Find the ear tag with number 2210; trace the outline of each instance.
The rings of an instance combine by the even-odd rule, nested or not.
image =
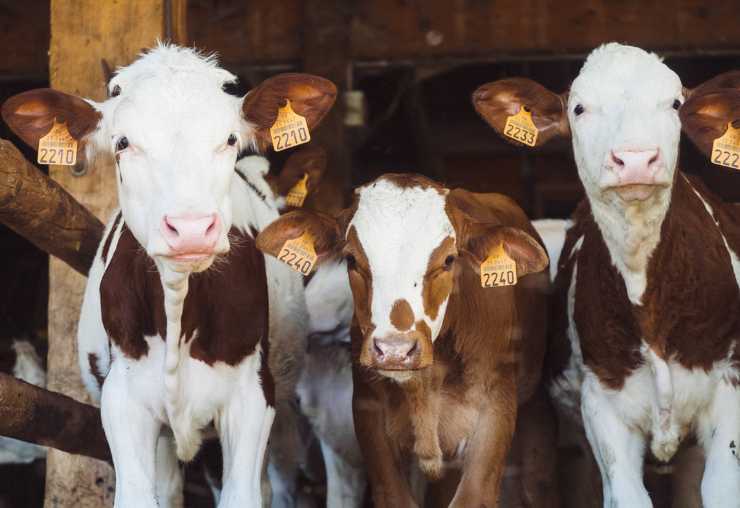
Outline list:
[[[76,164],[77,147],[78,143],[71,135],[68,130],[66,122],[61,124],[57,123],[55,117],[53,126],[47,135],[39,139],[38,155],[37,162],[40,164],[50,164],[72,166]]]
[[[740,169],[740,129],[735,129],[730,121],[726,132],[723,136],[714,140],[712,154],[712,162],[715,164],[736,169]]]
[[[317,258],[314,246],[313,238],[307,230],[302,236],[285,242],[278,256],[279,261],[296,271],[297,271],[305,276],[309,274]]]
[[[287,206],[301,207],[308,193],[307,187],[306,185],[308,177],[308,173],[304,173],[299,181],[287,194],[285,202]]]
[[[526,106],[522,106],[519,112],[515,115],[508,117],[504,130],[505,135],[513,139],[531,147],[535,146],[538,134],[538,130],[531,119],[531,109]]]
[[[503,241],[499,246],[492,251],[487,260],[482,263],[480,269],[482,287],[499,287],[515,285],[517,283],[516,264],[505,252]]]
[[[305,118],[296,114],[292,109],[289,100],[286,100],[286,106],[279,109],[277,119],[274,125],[270,128],[270,133],[275,151],[281,151],[307,142],[311,139]]]

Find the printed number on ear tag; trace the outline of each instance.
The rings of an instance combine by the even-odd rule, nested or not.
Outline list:
[[[714,140],[712,154],[712,163],[723,166],[730,168],[740,169],[740,129],[735,129],[730,121],[726,133],[721,137]]]
[[[480,270],[482,287],[486,288],[491,287],[499,287],[515,285],[517,282],[516,263],[505,253],[503,241],[498,247],[494,249],[486,260],[481,265]]]
[[[308,178],[308,174],[304,173],[301,179],[287,194],[285,202],[287,206],[301,207],[308,193],[306,184]]]
[[[522,106],[519,112],[515,115],[508,117],[504,130],[505,135],[513,139],[531,147],[535,146],[538,134],[538,130],[531,120],[531,109],[526,106]]]
[[[290,101],[286,99],[286,106],[279,109],[277,120],[270,130],[270,134],[273,142],[274,151],[281,151],[307,142],[311,139],[305,118],[296,114],[292,109],[290,105]]]
[[[37,162],[40,164],[49,164],[71,166],[76,165],[77,148],[78,144],[68,131],[66,122],[61,124],[57,123],[55,117],[53,126],[48,134],[39,140],[38,155]]]
[[[278,259],[289,267],[305,276],[310,273],[317,258],[314,248],[313,238],[307,230],[303,235],[295,239],[286,241],[281,250]]]

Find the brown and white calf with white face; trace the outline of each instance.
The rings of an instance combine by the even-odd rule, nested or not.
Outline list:
[[[285,242],[308,232],[313,236],[318,262],[344,256],[355,305],[355,317],[352,333],[354,386],[353,407],[356,432],[369,474],[376,506],[415,506],[409,485],[409,464],[414,456],[429,479],[440,479],[448,465],[462,470],[462,477],[451,505],[458,507],[496,506],[501,478],[516,420],[518,402],[523,403],[536,391],[544,351],[547,273],[541,273],[549,260],[525,214],[507,197],[449,190],[419,175],[386,175],[356,190],[355,203],[336,217],[305,211],[291,212],[269,226],[257,238],[259,249],[276,256]],[[522,278],[514,287],[482,288],[479,266],[500,243],[516,264],[517,275]],[[549,498],[534,487],[528,493],[543,500],[533,506],[556,506],[557,494]],[[539,428],[541,438],[549,433],[554,450],[553,428]],[[555,463],[547,462],[536,465],[546,470]]]
[[[593,51],[568,92],[558,95],[527,79],[513,78],[484,85],[472,97],[478,112],[501,134],[507,118],[528,105],[542,142],[559,135],[572,135],[575,158],[587,196],[573,216],[560,259],[555,285],[559,302],[552,348],[550,392],[565,412],[582,421],[602,474],[605,508],[650,508],[652,504],[642,481],[643,458],[648,446],[657,459],[668,461],[688,434],[695,433],[708,459],[700,490],[705,508],[740,508],[740,465],[736,448],[740,442],[740,279],[740,230],[727,205],[707,191],[701,181],[678,170],[680,118],[686,94],[677,75],[656,56],[634,47],[608,44]],[[715,136],[704,129],[694,133],[695,139],[722,135],[729,119],[723,118]],[[720,109],[707,104],[705,122]],[[702,113],[702,107],[689,106],[690,111]]]

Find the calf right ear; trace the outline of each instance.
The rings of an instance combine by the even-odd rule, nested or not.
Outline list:
[[[679,113],[684,131],[692,141],[706,156],[710,157],[714,141],[724,135],[730,122],[740,119],[740,71],[734,70],[720,75],[706,82],[692,90],[688,93],[689,97],[679,109]]]
[[[17,135],[33,148],[38,149],[40,139],[45,136],[51,131],[55,121],[60,124],[66,122],[68,131],[78,143],[78,160],[84,159],[88,137],[97,127],[102,118],[102,114],[92,105],[83,99],[51,89],[38,89],[22,93],[12,97],[5,102],[2,107],[2,117],[11,129]]]
[[[340,257],[344,244],[340,229],[338,220],[332,216],[309,210],[297,210],[285,214],[268,225],[256,238],[256,246],[261,252],[277,257],[286,241],[297,238],[308,232],[313,239],[317,259],[313,266],[318,266],[330,260],[335,260]]]
[[[522,105],[530,108],[532,112],[531,117],[533,123],[538,129],[537,146],[557,136],[570,136],[570,129],[566,112],[568,92],[558,95],[550,91],[534,81],[523,78],[508,78],[483,85],[472,94],[472,102],[477,112],[500,135],[505,139],[515,144],[522,144],[517,141],[502,134],[508,118],[520,112]]]
[[[470,257],[469,261],[476,270],[480,270],[480,266],[488,257],[493,250],[503,243],[506,254],[515,261],[517,269],[517,276],[521,277],[530,273],[537,273],[543,270],[548,266],[549,260],[545,250],[536,240],[519,228],[503,226],[495,226],[484,223],[470,223],[465,226],[461,239],[464,250]]]
[[[292,154],[288,159],[280,174],[278,181],[278,195],[286,196],[291,189],[302,179],[304,174],[308,175],[306,185],[309,196],[316,190],[325,170],[327,157],[326,152],[323,148],[316,146],[311,146]]]

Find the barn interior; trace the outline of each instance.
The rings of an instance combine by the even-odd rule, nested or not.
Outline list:
[[[222,66],[238,76],[240,82],[228,91],[241,96],[268,77],[284,72],[305,72],[325,77],[337,84],[341,95],[332,111],[312,135],[312,143],[327,149],[328,168],[318,192],[309,198],[307,206],[334,214],[348,203],[353,188],[386,173],[420,173],[453,187],[506,194],[515,200],[531,218],[567,218],[584,195],[573,159],[570,139],[560,139],[531,149],[501,140],[474,111],[469,97],[480,85],[506,77],[529,77],[560,94],[577,75],[588,52],[611,40],[657,52],[690,89],[725,71],[740,68],[740,3],[736,0],[535,0],[508,2],[493,0],[57,0],[0,0],[0,103],[22,91],[49,86],[97,100],[105,98],[105,83],[116,67],[126,65],[159,38],[216,53]],[[28,337],[44,360],[49,355],[49,387],[85,401],[86,394],[74,377],[74,313],[84,280],[5,225],[0,224],[0,354],[13,338]],[[82,462],[67,460],[59,456],[25,466],[0,466],[0,508],[112,506],[111,468],[102,463],[79,474]],[[38,165],[104,221],[116,205],[110,161],[79,171]],[[713,192],[729,201],[740,201],[740,174],[713,164],[682,137],[680,168],[699,175]],[[670,506],[670,466],[649,467],[646,475],[656,507]],[[190,478],[187,506],[214,506],[209,492],[195,471]],[[0,138],[11,141],[34,164],[37,155],[0,121]],[[70,494],[65,486],[84,477],[93,479],[90,492]],[[321,506],[322,481],[305,479],[305,488]],[[292,150],[266,154],[277,172]],[[61,471],[54,480],[49,476],[51,465]]]

